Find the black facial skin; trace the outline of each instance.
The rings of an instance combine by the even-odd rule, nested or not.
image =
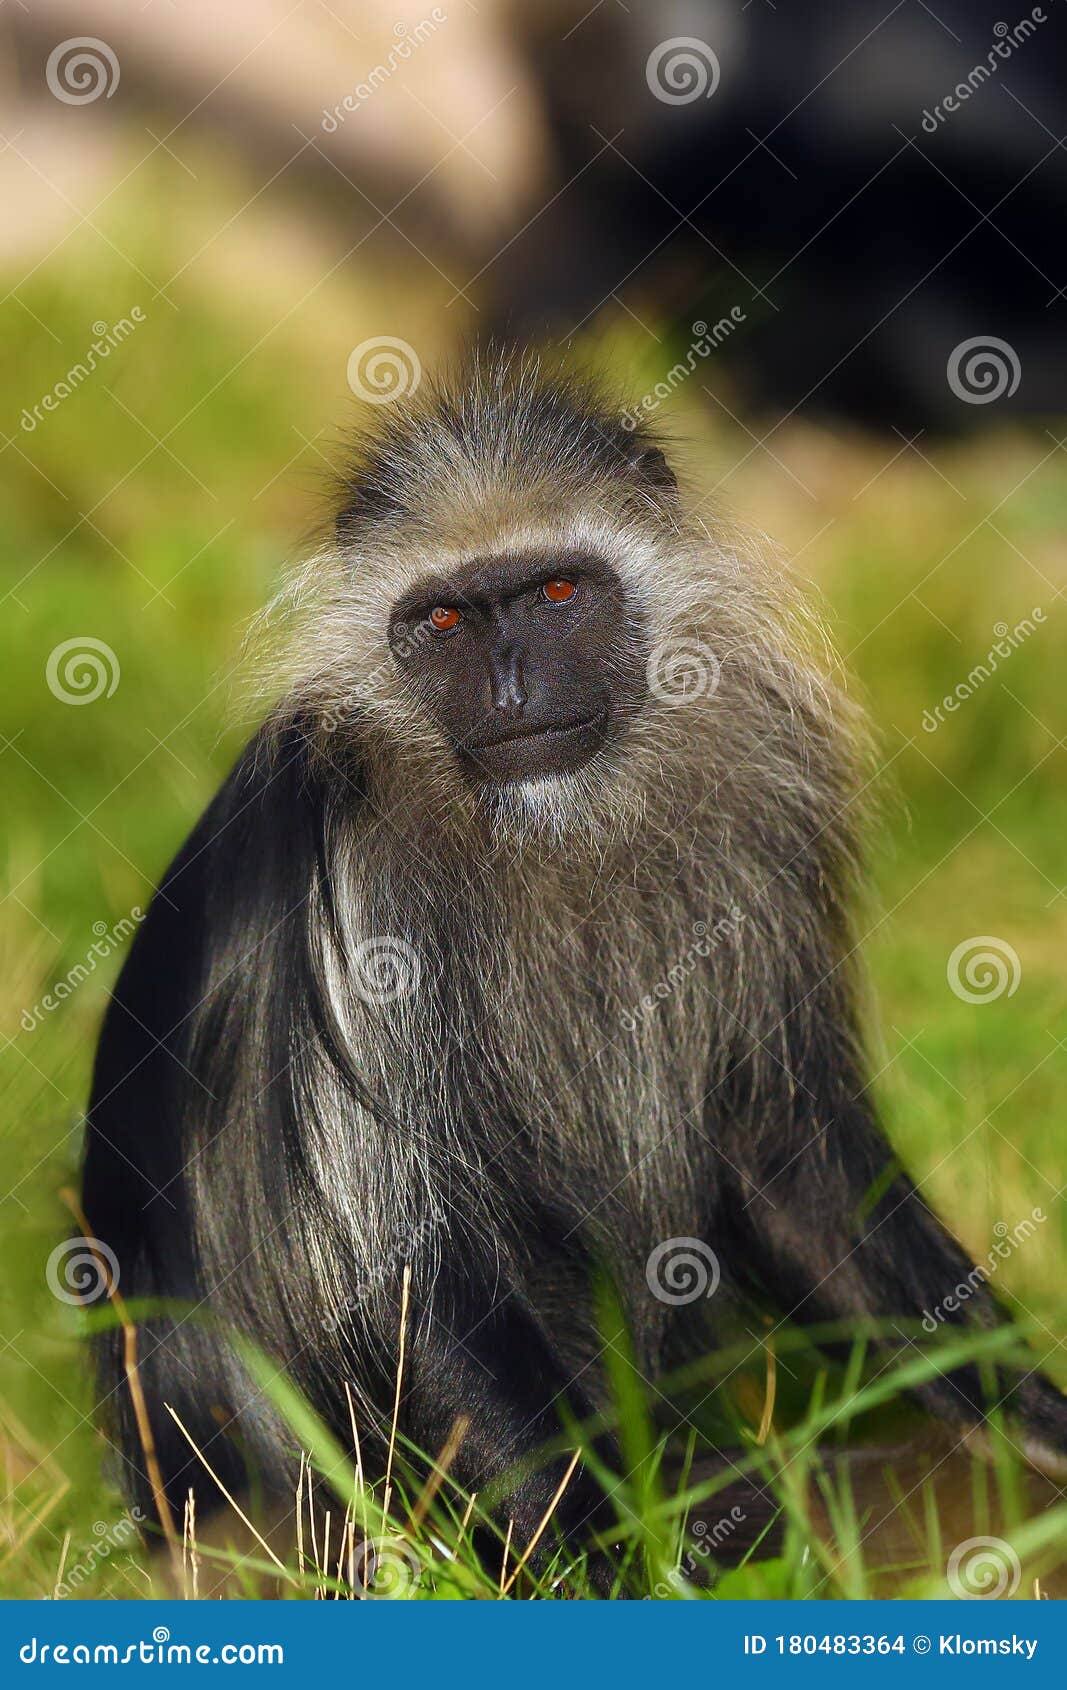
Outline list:
[[[451,577],[429,577],[395,607],[389,633],[399,668],[449,740],[465,772],[475,781],[504,782],[563,774],[580,768],[619,733],[643,686],[643,668],[638,655],[639,631],[616,572],[600,557],[551,554],[474,561]],[[438,630],[430,619],[434,610],[459,613],[454,626]],[[553,581],[573,584],[573,595],[557,603],[549,595]]]

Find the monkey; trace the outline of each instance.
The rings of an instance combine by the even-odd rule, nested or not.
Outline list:
[[[555,1498],[554,1528],[569,1546],[609,1531],[610,1501],[589,1452],[560,1492],[560,1425],[595,1420],[606,1394],[596,1286],[612,1284],[641,1376],[654,1384],[672,1357],[702,1355],[729,1311],[762,1301],[795,1322],[874,1329],[884,1358],[964,1279],[976,1288],[945,1317],[947,1331],[995,1329],[1006,1317],[956,1241],[894,1158],[871,1097],[855,913],[865,885],[866,726],[834,678],[806,600],[764,542],[739,536],[687,499],[659,441],[592,378],[554,371],[530,354],[476,353],[459,371],[384,409],[342,473],[330,538],[281,596],[286,632],[270,653],[275,692],[261,724],[166,874],[135,937],[103,1022],[88,1112],[83,1208],[139,1323],[138,1376],[166,1498],[212,1489],[174,1414],[226,1488],[292,1497],[297,1439],[249,1374],[241,1343],[256,1345],[346,1444],[350,1386],[368,1473],[383,1460],[396,1391],[400,1439],[432,1457],[465,1415],[453,1476],[472,1493],[497,1484],[517,1542],[530,1538]],[[1034,1466],[1062,1472],[1067,1456],[1067,1401],[1042,1372],[1002,1369],[995,1382],[1004,1413]],[[154,1503],[117,1330],[98,1337],[99,1373],[130,1491],[149,1513]],[[980,1368],[967,1363],[915,1386],[920,1405],[963,1438],[979,1439],[990,1405]],[[678,1291],[676,1251],[716,1282],[697,1302]]]

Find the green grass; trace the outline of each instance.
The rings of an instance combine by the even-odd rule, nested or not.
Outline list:
[[[344,381],[347,351],[367,334],[419,327],[414,337],[427,364],[453,329],[436,302],[398,278],[334,277],[286,318],[272,299],[241,303],[195,268],[169,288],[175,311],[137,273],[167,281],[204,234],[187,228],[180,206],[173,219],[147,215],[114,231],[136,268],[85,230],[0,308],[0,344],[10,393],[1,513],[5,583],[2,713],[5,846],[3,1187],[0,1442],[7,1470],[0,1522],[5,1594],[50,1594],[59,1564],[92,1563],[83,1595],[147,1595],[152,1575],[135,1543],[110,1539],[123,1514],[92,1419],[82,1314],[49,1294],[44,1265],[69,1221],[58,1192],[74,1178],[94,1040],[121,946],[57,1009],[25,1028],[23,1017],[87,954],[96,934],[140,907],[241,743],[231,684],[245,622],[271,592],[285,559],[309,532],[336,429],[353,410]],[[997,1274],[996,1289],[1020,1309],[1036,1356],[1063,1383],[1062,1278],[1067,1252],[1067,1142],[1062,1131],[1067,901],[1061,894],[1067,819],[1063,710],[1066,489],[1062,454],[1048,434],[987,434],[964,445],[919,448],[792,423],[769,440],[773,457],[683,389],[665,420],[682,436],[694,493],[773,533],[818,586],[838,645],[880,732],[877,900],[864,940],[877,1006],[877,1087],[899,1154],[976,1256],[1038,1205],[1048,1217]],[[710,1499],[666,1486],[645,1404],[620,1363],[620,1404],[635,1476],[624,1486],[625,1565],[638,1590],[661,1587],[681,1558],[687,1511]],[[759,1348],[735,1380],[730,1404],[743,1461],[762,1471],[772,1449],[802,1449],[831,1410],[852,1415],[859,1379],[798,1354],[796,1382],[779,1366],[779,1400],[768,1444],[755,1445],[765,1385]],[[862,1566],[829,1575],[810,1497],[781,1486],[788,1527],[781,1556],[730,1572],[714,1589],[722,1595],[863,1594],[870,1586]],[[458,1533],[467,1502],[445,1485],[411,1545],[420,1570],[412,1595],[491,1595],[498,1586]],[[59,642],[86,634],[108,643],[122,670],[115,694],[80,708],[61,703],[46,686],[47,658]],[[147,319],[97,374],[28,435],[17,420],[87,347],[93,320],[113,321],[141,300]],[[971,935],[991,935],[1013,947],[1022,968],[1017,990],[985,1004],[961,1002],[945,980],[949,954]],[[1003,621],[1013,626],[1038,605],[1047,619],[934,734],[922,717],[974,667]],[[609,348],[615,373],[639,394],[662,370],[662,354],[624,321]],[[919,1508],[932,1591],[951,1546]],[[840,1540],[864,1535],[844,1497],[828,1505]],[[415,1490],[396,1499],[391,1530],[404,1536]],[[1017,1528],[1020,1549],[1049,1530],[1049,1519]],[[562,1560],[525,1587],[547,1595]],[[580,1567],[562,1590],[582,1594]]]

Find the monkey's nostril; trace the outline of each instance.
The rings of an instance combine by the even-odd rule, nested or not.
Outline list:
[[[494,666],[492,681],[493,707],[498,712],[511,715],[521,715],[527,701],[527,696],[518,659],[513,655]]]
[[[497,689],[494,698],[494,709],[503,714],[521,715],[527,700],[525,696],[519,689],[508,687]]]

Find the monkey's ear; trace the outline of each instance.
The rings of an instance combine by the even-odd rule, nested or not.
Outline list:
[[[677,494],[677,479],[662,450],[657,447],[637,448],[630,459],[631,465],[641,479],[650,485],[670,494]]]

